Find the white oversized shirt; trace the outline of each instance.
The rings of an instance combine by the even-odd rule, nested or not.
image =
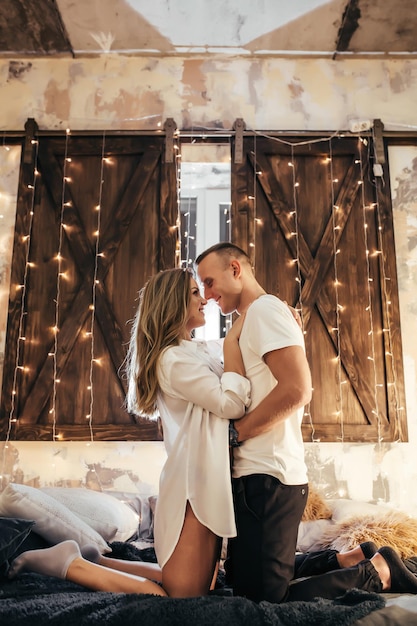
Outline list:
[[[184,520],[187,499],[199,521],[220,537],[231,537],[236,535],[231,486],[228,440],[228,429],[229,419],[241,418],[250,402],[250,382],[245,378],[233,372],[223,373],[220,359],[214,357],[207,342],[183,340],[180,345],[167,348],[161,355],[158,367],[158,378],[160,389],[157,400],[157,404],[162,423],[167,459],[161,473],[154,528],[155,548],[159,565],[163,567],[170,557],[178,541]]]

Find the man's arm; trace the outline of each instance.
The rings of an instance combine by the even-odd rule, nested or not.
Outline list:
[[[312,386],[310,369],[303,349],[299,346],[291,346],[269,352],[263,358],[278,383],[264,399],[251,411],[234,423],[238,433],[238,441],[242,442],[272,429],[276,423],[281,422],[298,409],[304,406],[310,402],[312,393]]]

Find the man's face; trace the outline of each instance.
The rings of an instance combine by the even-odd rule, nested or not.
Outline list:
[[[215,253],[211,253],[202,260],[197,269],[197,272],[204,289],[204,295],[207,300],[212,299],[216,302],[224,315],[232,313],[239,308],[241,290],[242,290],[240,278],[240,266],[237,261],[232,260],[226,264],[223,258]]]

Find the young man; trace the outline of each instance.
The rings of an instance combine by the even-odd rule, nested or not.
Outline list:
[[[286,599],[290,580],[293,576],[298,527],[307,500],[308,488],[301,427],[303,408],[311,399],[311,375],[305,354],[303,334],[287,305],[275,296],[267,294],[256,280],[247,254],[235,245],[226,242],[214,245],[196,259],[198,275],[204,287],[205,298],[215,300],[223,314],[238,313],[246,316],[239,341],[247,377],[251,381],[252,399],[250,410],[242,419],[231,423],[231,443],[234,447],[233,486],[237,532],[237,537],[230,541],[227,569],[236,595],[242,595],[257,601],[281,602]]]
[[[205,298],[215,300],[224,314],[235,312],[245,316],[239,342],[247,377],[251,383],[252,404],[248,413],[232,424],[231,441],[234,453],[233,486],[237,536],[229,542],[229,572],[235,595],[242,595],[257,601],[311,600],[316,597],[334,598],[353,588],[376,592],[417,593],[416,567],[414,562],[403,563],[397,553],[390,547],[378,548],[369,541],[342,555],[330,550],[298,556],[296,560],[296,576],[308,577],[292,581],[298,529],[308,494],[307,478],[301,429],[303,406],[311,400],[311,377],[304,350],[303,335],[289,307],[274,296],[266,294],[255,278],[248,257],[244,251],[231,243],[219,243],[203,252],[196,260],[199,276],[204,286]]]

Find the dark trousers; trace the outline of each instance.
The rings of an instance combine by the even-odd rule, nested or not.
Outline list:
[[[338,552],[332,549],[328,549],[324,550],[314,551],[304,553],[295,554],[294,579],[297,579],[309,576],[314,576],[325,573],[330,571],[339,569],[339,563],[336,556]]]
[[[325,569],[333,559],[335,551],[328,550],[321,552],[301,555],[304,559],[299,561],[300,567],[294,571],[298,578],[302,575],[309,577],[302,579],[296,578],[290,584],[287,601],[303,600],[307,601],[317,597],[332,599],[342,595],[349,589],[356,588],[366,591],[380,593],[382,589],[382,583],[376,570],[370,560],[365,560],[352,567],[339,569],[333,569],[329,571]],[[320,560],[322,565],[324,573],[319,573],[320,567]]]
[[[294,560],[299,524],[307,501],[308,485],[285,485],[275,478],[265,474],[257,474],[233,479],[233,492],[237,531],[237,536],[229,541],[228,550],[228,557],[225,564],[226,580],[232,586],[235,595],[243,596],[258,602],[262,600],[278,603],[286,600],[289,589],[289,584],[294,574]]]

